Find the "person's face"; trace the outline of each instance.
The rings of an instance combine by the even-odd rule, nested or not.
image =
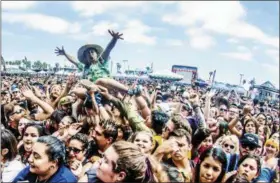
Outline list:
[[[243,130],[243,126],[241,122],[240,121],[238,122],[237,123],[235,127],[238,132],[242,132]]]
[[[258,170],[257,163],[255,159],[248,158],[244,160],[240,165],[237,171],[238,171],[238,174],[241,175],[245,176],[248,181],[251,182],[254,178],[258,177]]]
[[[86,153],[86,150],[83,149],[83,143],[78,140],[74,139],[70,141],[68,147],[67,146],[68,157],[70,161],[75,160],[83,161],[84,158]]]
[[[66,104],[61,106],[61,109],[66,112],[66,113],[70,115],[72,112],[72,104],[70,103],[71,104]]]
[[[211,135],[209,136],[201,142],[200,147],[203,147],[207,148],[212,146],[213,144],[213,140]]]
[[[143,133],[139,133],[135,138],[134,142],[133,143],[137,145],[139,148],[140,146],[141,151],[144,153],[149,153],[151,152],[153,147],[153,143],[148,135]]]
[[[50,95],[55,98],[59,97],[59,96],[61,92],[61,87],[59,85],[55,85],[55,87],[54,85],[51,91]]]
[[[96,125],[95,129],[92,134],[92,136],[95,141],[97,145],[100,150],[105,150],[105,149],[108,144],[108,140],[109,139],[105,138],[103,131],[103,129],[100,125]]]
[[[173,122],[170,120],[166,123],[166,124],[163,130],[162,134],[162,138],[167,139],[168,139],[170,133],[174,131],[175,126]]]
[[[21,107],[17,105],[15,105],[13,109],[13,111],[10,116],[10,120],[12,121],[19,122],[19,121],[25,114],[25,110]]]
[[[204,183],[211,183],[215,182],[221,173],[222,171],[222,164],[218,161],[214,159],[212,158],[214,157],[207,157],[201,162],[200,167],[199,178],[199,182]]]
[[[219,108],[219,115],[223,117],[226,117],[227,115],[228,110],[226,106],[225,105],[221,105]]]
[[[120,128],[118,128],[118,136],[116,140],[116,141],[123,140],[124,135],[122,129]]]
[[[29,152],[31,151],[34,144],[37,140],[39,136],[39,132],[38,132],[37,128],[31,126],[27,128],[23,136],[23,143],[25,151]]]
[[[265,151],[267,156],[271,157],[275,157],[278,153],[277,147],[273,144],[269,143],[268,142],[265,146]]]
[[[13,99],[18,99],[16,100],[20,99],[21,94],[20,91],[15,91],[11,93],[13,94],[12,95]]]
[[[233,107],[232,106],[229,110],[229,118],[233,119],[237,117],[239,114],[239,110],[237,108]]]
[[[252,146],[253,145],[243,144],[241,142],[240,148],[240,152],[242,156],[244,156],[248,154],[254,154],[256,151],[256,147]]]
[[[235,147],[236,149],[235,145],[236,146],[234,142],[230,140],[226,140],[222,145],[222,149],[225,150],[223,151],[229,154],[233,154],[235,151]]]
[[[265,117],[263,115],[259,115],[257,118],[258,123],[260,126],[264,126],[265,124]]]
[[[120,117],[120,111],[115,107],[114,107],[112,113],[113,111],[113,115],[116,117]]]
[[[261,140],[264,140],[265,136],[264,129],[265,127],[264,126],[260,126],[258,129],[258,135]]]
[[[213,118],[210,118],[207,120],[207,124],[209,129],[211,133],[211,135],[213,135],[215,137],[219,135],[219,123],[216,122],[218,121]]]
[[[187,154],[190,149],[191,151],[191,146],[187,141],[186,137],[176,137],[172,136],[171,135],[170,140],[175,140],[177,144],[178,145],[174,146],[173,151],[171,155],[173,161],[181,161],[186,158],[187,158]]]
[[[62,136],[64,134],[65,130],[67,130],[68,129],[70,125],[70,121],[69,121],[68,117],[64,117],[61,121],[58,126],[58,131],[60,136]]]
[[[280,141],[279,137],[280,139],[280,137],[279,133],[274,133],[271,137],[271,139],[278,141]]]
[[[216,117],[216,113],[217,109],[215,107],[211,107],[210,112],[210,117],[215,118]]]
[[[19,134],[22,135],[23,130],[25,127],[29,122],[29,120],[25,118],[21,118],[19,121],[18,128]]]
[[[50,161],[48,156],[46,153],[48,149],[48,148],[44,143],[36,142],[33,147],[32,150],[32,152],[28,159],[28,161],[30,165],[30,172],[37,175],[48,175],[51,168],[51,166],[56,166],[56,162],[54,161]]]
[[[86,55],[86,59],[90,65],[91,62],[92,63],[96,63],[98,58],[98,56],[95,50],[93,49],[88,49],[90,50],[87,50]]]
[[[103,182],[107,183],[112,182],[116,182],[118,178],[120,173],[116,173],[113,171],[119,156],[118,155],[114,149],[113,147],[109,147],[105,152],[103,156],[98,162],[96,170],[96,176]]]
[[[255,152],[255,155],[260,156],[262,155],[263,149],[263,144],[262,140],[259,139],[259,143],[260,147],[257,148]]]
[[[245,132],[247,133],[251,133],[256,134],[256,128],[255,124],[251,121],[247,122],[247,124],[245,126]]]
[[[267,124],[270,128],[272,125],[272,119],[269,115],[267,118]]]

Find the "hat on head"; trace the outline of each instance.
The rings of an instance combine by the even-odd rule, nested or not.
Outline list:
[[[245,133],[243,137],[241,138],[240,143],[246,145],[252,146],[256,148],[261,146],[259,144],[259,142],[258,144],[259,139],[257,135],[250,133]]]
[[[66,97],[61,98],[59,102],[60,105],[66,105],[72,103],[72,101],[70,97],[68,96],[64,96]]]
[[[89,49],[93,49],[97,52],[98,58],[103,52],[103,48],[101,46],[94,44],[89,44],[82,46],[78,51],[78,60],[81,62],[85,64],[87,63],[84,56],[84,52],[88,50]]]
[[[12,93],[15,92],[21,91],[16,87],[15,87],[11,89]]]

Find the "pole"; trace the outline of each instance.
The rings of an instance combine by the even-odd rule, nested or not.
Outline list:
[[[216,70],[214,70],[212,80],[212,85],[214,83],[216,74]]]
[[[240,74],[240,84],[239,85],[241,86],[243,75],[244,77],[244,74]]]

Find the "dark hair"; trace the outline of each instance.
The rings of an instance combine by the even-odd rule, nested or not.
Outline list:
[[[215,182],[221,182],[226,172],[227,164],[227,160],[226,155],[222,149],[220,148],[210,148],[206,150],[201,154],[199,163],[196,166],[195,178],[195,182],[199,182],[200,167],[202,163],[207,157],[211,157],[216,160],[220,162],[222,165],[221,170],[222,168],[222,170],[219,176]]]
[[[115,142],[116,139],[118,135],[118,128],[115,121],[114,121],[110,119],[106,120],[101,120],[99,123],[99,124],[103,129],[104,130],[103,133],[105,137],[106,138],[107,138],[111,137],[112,139],[112,143]]]
[[[258,175],[261,171],[261,164],[260,157],[259,157],[255,155],[247,154],[249,155],[242,156],[238,162],[237,166],[239,167],[242,163],[244,161],[247,159],[254,159],[256,161],[257,165],[257,173]]]
[[[198,147],[200,143],[204,141],[205,139],[211,135],[211,133],[209,129],[207,128],[198,128],[195,132],[192,138],[192,144],[194,148]]]
[[[155,111],[152,111],[152,128],[155,130],[156,134],[162,134],[162,132],[164,125],[168,122],[169,118],[169,116],[165,113],[157,110],[153,110]]]
[[[225,105],[227,108],[228,109],[229,109],[229,105],[230,105],[227,99],[222,97],[219,97],[218,99],[217,97],[216,104],[219,108],[221,105]]]
[[[250,183],[246,178],[244,175],[241,175],[237,174],[239,175],[234,176],[236,175],[231,176],[226,182],[227,183]]]
[[[132,128],[128,125],[119,125],[118,128],[120,128],[122,130],[123,134],[123,140],[128,140],[129,138],[133,133]]]
[[[59,166],[65,163],[66,161],[66,151],[65,144],[56,137],[52,136],[43,136],[38,138],[37,142],[42,143],[43,143],[49,148],[46,150],[46,154],[47,154],[50,161],[54,161],[57,160]]]
[[[1,132],[1,149],[7,148],[9,150],[7,154],[6,154],[4,158],[6,159],[4,160],[8,160],[11,161],[16,157],[18,152],[17,149],[17,141],[15,137],[11,131],[7,129],[3,129]]]
[[[172,132],[170,133],[169,137],[173,136],[178,137],[186,137],[186,139],[189,145],[190,143],[191,145],[191,139],[192,135],[191,137],[192,134],[191,134],[187,131],[186,130],[181,128],[182,129],[176,129]]]
[[[87,135],[80,133],[78,133],[76,134],[70,138],[69,142],[72,140],[76,140],[80,141],[83,145],[82,147],[84,151],[85,149],[87,152],[89,144]]]
[[[23,139],[24,134],[28,127],[33,127],[37,129],[39,136],[40,138],[40,136],[44,136],[49,135],[48,131],[46,130],[45,126],[42,125],[34,122],[29,122],[31,123],[26,124],[25,128],[23,129],[22,136]]]

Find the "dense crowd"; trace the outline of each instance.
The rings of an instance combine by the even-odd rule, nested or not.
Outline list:
[[[84,72],[83,79],[76,77],[74,73],[67,77],[50,76],[46,77],[8,76],[3,76],[1,83],[1,177],[3,182],[18,182],[23,181],[44,183],[49,182],[213,182],[279,182],[279,105],[272,105],[267,101],[252,100],[233,91],[227,91],[191,86],[175,86],[173,82],[143,81],[114,80],[109,74],[107,62],[111,51],[117,40],[121,38],[121,34],[110,31],[112,39],[105,51],[99,45],[86,45],[78,51],[78,63],[62,49],[56,48],[56,54],[64,56]]]

